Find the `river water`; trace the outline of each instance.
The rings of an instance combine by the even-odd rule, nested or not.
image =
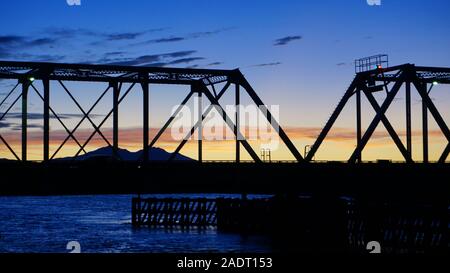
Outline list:
[[[169,229],[159,228],[132,228],[131,223],[131,195],[92,195],[88,196],[61,196],[39,197],[0,197],[0,253],[68,253],[67,244],[72,241],[78,242],[83,253],[161,253],[254,252],[266,253],[272,251],[270,240],[259,236],[248,237],[237,234],[219,232],[215,228],[183,230],[178,228]],[[186,197],[190,198],[203,197],[210,198],[219,197],[239,197],[232,195],[194,195],[190,194],[178,195],[148,195],[148,197]]]

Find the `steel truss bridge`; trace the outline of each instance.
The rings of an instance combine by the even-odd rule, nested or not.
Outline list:
[[[192,97],[198,96],[200,112],[198,120],[173,153],[171,160],[177,155],[190,138],[196,131],[201,132],[204,119],[214,108],[218,110],[227,126],[234,132],[236,143],[236,162],[241,162],[240,150],[242,146],[256,163],[262,161],[241,133],[239,124],[240,114],[237,109],[233,120],[225,111],[219,101],[226,92],[234,92],[235,104],[240,105],[241,90],[245,91],[259,108],[266,119],[273,127],[298,163],[306,163],[312,161],[319,148],[350,99],[356,96],[357,145],[348,162],[353,163],[362,162],[361,154],[379,124],[383,124],[407,163],[412,163],[411,93],[414,88],[422,98],[423,140],[423,161],[428,163],[428,113],[434,118],[449,143],[441,155],[439,162],[444,163],[450,152],[450,130],[429,95],[435,84],[450,84],[450,68],[424,67],[407,64],[385,68],[386,62],[381,55],[374,58],[362,59],[357,62],[357,74],[308,153],[303,157],[274,117],[241,72],[236,70],[187,69],[177,68],[71,64],[0,61],[0,79],[18,80],[14,87],[0,103],[0,108],[11,97],[13,101],[5,112],[0,114],[0,122],[17,103],[22,103],[21,128],[21,157],[0,133],[0,140],[18,161],[27,162],[28,96],[29,92],[35,92],[43,102],[43,162],[54,159],[69,139],[73,139],[79,147],[75,157],[84,152],[87,145],[97,133],[112,148],[114,156],[118,156],[119,144],[119,107],[135,85],[140,86],[143,94],[142,98],[143,118],[142,130],[143,140],[142,146],[144,155],[148,155],[149,151]],[[152,140],[149,136],[149,94],[151,84],[183,85],[188,87],[187,95],[176,110]],[[52,108],[50,100],[50,81],[59,83],[84,116],[74,129],[69,129],[59,115]],[[65,85],[67,81],[106,83],[107,87],[90,109],[84,109]],[[403,88],[406,95],[406,146],[401,140],[385,114],[398,94]],[[50,154],[50,117],[55,117],[67,133],[67,137],[54,153]],[[108,92],[113,92],[112,108],[99,124],[95,124],[90,117],[91,113]],[[367,98],[376,113],[367,130],[363,132],[361,121],[361,96]],[[90,121],[94,131],[84,143],[80,142],[75,136],[75,132],[84,120]],[[101,128],[112,115],[113,129],[112,143],[103,134]],[[385,99],[380,105],[374,96],[374,92],[385,92]],[[198,146],[198,158],[202,163],[202,137],[199,133]],[[203,96],[211,103],[207,108],[201,108]],[[22,88],[19,96],[13,98],[12,94],[18,88]],[[42,90],[37,90],[36,81],[42,81]],[[147,156],[143,156],[141,160],[144,164],[149,160]],[[123,88],[123,84],[130,84],[129,88]]]

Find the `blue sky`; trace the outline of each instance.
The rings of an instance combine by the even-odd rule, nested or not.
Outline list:
[[[123,53],[115,57],[130,58],[148,55],[185,51],[197,51],[188,58],[203,58],[195,62],[173,65],[182,66],[198,65],[204,67],[213,63],[220,63],[219,68],[241,68],[254,84],[267,103],[285,105],[292,108],[291,103],[313,97],[325,91],[331,94],[325,98],[321,95],[323,103],[332,107],[353,75],[352,61],[357,58],[380,53],[389,53],[393,63],[411,62],[423,65],[445,66],[449,63],[450,55],[448,48],[450,41],[448,33],[450,3],[445,0],[382,1],[382,6],[368,6],[365,0],[277,1],[205,1],[201,0],[183,1],[155,1],[137,0],[131,1],[81,0],[81,6],[69,7],[64,0],[41,1],[19,0],[2,4],[0,31],[1,35],[16,35],[34,39],[47,38],[56,40],[40,46],[20,48],[11,56],[3,56],[2,59],[27,60],[31,59],[74,62],[99,62],[109,53]],[[274,40],[289,36],[302,36],[301,40],[295,40],[283,46],[274,46]],[[146,41],[181,37],[185,39],[177,42],[138,44]],[[274,66],[252,67],[260,64],[279,64]],[[271,90],[273,86],[279,86],[283,91]],[[107,34],[116,36],[116,40],[108,39]],[[287,122],[295,123],[291,116]],[[327,81],[319,80],[326,75]],[[199,38],[191,38],[198,34]]]
[[[179,1],[117,0],[81,0],[81,6],[68,6],[65,0],[17,0],[2,2],[0,14],[0,60],[29,60],[63,62],[114,63],[143,65],[150,64],[182,67],[223,68],[227,69],[240,68],[266,103],[280,105],[282,124],[286,126],[322,126],[353,78],[354,72],[352,61],[357,58],[383,53],[390,54],[391,64],[413,63],[432,66],[448,66],[450,62],[449,10],[450,0],[381,0],[381,6],[369,6],[365,0],[291,0],[264,1],[248,0],[207,1],[203,0]],[[152,97],[162,102],[152,101],[152,125],[161,125],[173,106],[183,98],[183,90],[169,92],[170,88],[156,86],[154,90],[163,90]],[[134,110],[139,102],[138,98],[128,106],[126,122],[130,125],[138,124]],[[66,110],[64,96],[56,96],[53,103],[62,110]],[[352,115],[343,116],[342,126],[353,126]],[[442,106],[448,105],[449,95],[442,94]],[[282,45],[276,45],[278,39],[282,39]],[[101,91],[99,87],[84,87]]]

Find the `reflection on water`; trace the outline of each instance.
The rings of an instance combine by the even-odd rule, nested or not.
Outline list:
[[[65,248],[69,241],[78,241],[81,245],[81,251],[91,253],[128,252],[248,252],[271,252],[269,239],[257,236],[246,237],[235,234],[219,233],[215,228],[199,229],[195,228],[187,229],[176,228],[170,229],[152,229],[144,228],[136,229],[131,226],[131,195],[96,195],[94,196],[62,196],[40,197],[0,197],[0,252],[17,252],[21,253],[49,252],[64,253],[69,251]],[[202,197],[211,198],[220,196],[227,197],[238,197],[231,195],[152,195],[152,197],[187,197],[191,198]]]

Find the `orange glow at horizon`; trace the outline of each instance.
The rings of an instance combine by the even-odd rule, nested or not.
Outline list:
[[[330,133],[316,154],[315,160],[347,160],[355,147],[355,133],[353,129],[335,128]],[[373,135],[372,139],[367,145],[363,153],[364,160],[387,159],[397,161],[403,161],[402,156],[388,134],[383,131],[376,131]],[[203,151],[203,160],[235,160],[235,147],[234,138],[230,133],[224,140],[204,140]],[[321,128],[311,127],[292,127],[284,129],[300,153],[303,154],[305,146],[313,144]],[[120,130],[119,137],[119,147],[131,151],[137,151],[142,149],[142,128],[128,128]],[[28,138],[28,160],[41,161],[43,156],[42,131],[30,131]],[[429,130],[429,148],[431,160],[438,160],[447,143],[441,132],[437,130]],[[170,127],[161,137],[155,146],[170,152],[174,151],[180,142],[171,137]],[[51,131],[50,156],[54,153],[68,135],[63,131]],[[70,138],[55,158],[75,156],[80,147]],[[19,157],[21,153],[20,133],[9,132],[2,134]],[[291,160],[295,159],[280,140],[279,145],[277,149],[272,150],[272,160]],[[414,160],[420,161],[422,157],[421,131],[413,131],[413,156]],[[196,139],[190,139],[180,152],[184,155],[197,160],[198,149]],[[102,147],[108,146],[105,140],[97,134],[86,147],[86,151],[92,151]],[[75,134],[81,145],[85,142],[93,131],[81,130]],[[259,156],[262,143],[268,142],[259,139],[247,141]],[[0,158],[16,159],[2,142],[0,148]],[[106,129],[101,132],[112,144],[112,129]],[[241,155],[243,161],[252,159],[241,145]],[[150,131],[151,140],[160,129],[153,127]],[[399,132],[399,136],[404,138],[405,132]],[[245,132],[246,138],[250,133],[251,129]],[[204,137],[208,137],[208,130],[205,130]]]

